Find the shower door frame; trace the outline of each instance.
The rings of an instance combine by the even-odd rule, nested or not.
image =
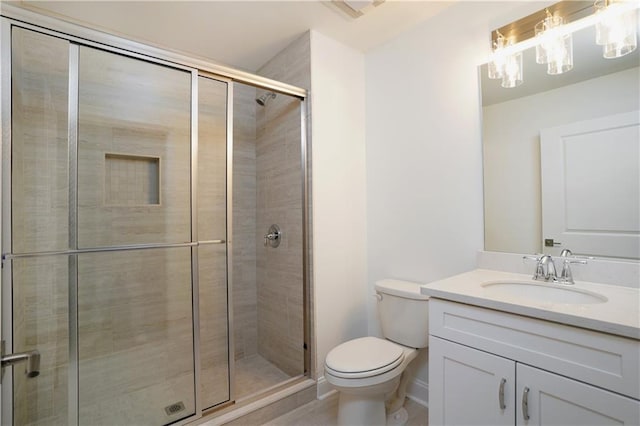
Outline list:
[[[150,46],[9,5],[3,4],[0,13],[0,96],[0,122],[1,134],[0,186],[2,205],[0,212],[2,255],[11,240],[11,108],[11,27],[16,26],[69,41],[71,53],[82,45],[190,72],[191,79],[191,242],[175,244],[142,244],[125,248],[134,249],[181,247],[191,247],[193,313],[195,414],[172,424],[181,425],[201,418],[207,407],[203,407],[200,386],[199,322],[197,212],[198,108],[198,79],[201,75],[227,83],[226,183],[227,309],[229,380],[229,400],[218,405],[227,406],[235,402],[234,366],[232,246],[233,216],[233,94],[234,82],[242,83],[300,99],[301,140],[301,165],[303,274],[304,377],[312,378],[311,359],[313,338],[311,328],[311,260],[309,253],[311,246],[310,173],[307,115],[309,98],[305,89],[208,61],[194,58],[157,47]],[[0,295],[0,331],[11,330],[12,300],[10,296],[11,263],[2,258],[2,291]],[[77,359],[72,359],[70,351],[69,370],[75,380],[67,385],[71,388],[69,402],[69,424],[78,424],[78,378]],[[4,421],[10,413],[3,412],[2,406],[11,408],[5,401],[12,398],[12,392],[2,391],[2,387],[12,387],[12,374],[6,374],[4,381],[0,381],[0,419]],[[77,307],[69,305],[69,348],[77,350]],[[77,254],[87,252],[110,251],[115,249],[107,247],[98,249],[70,250],[54,254]],[[69,133],[73,136],[72,123],[75,119],[75,135],[77,139],[77,104],[74,117],[69,109]],[[73,283],[70,277],[69,297],[77,300]],[[2,336],[12,348],[12,335]],[[70,168],[70,186],[77,177]],[[75,144],[70,140],[70,149]],[[70,192],[78,190],[70,187]]]

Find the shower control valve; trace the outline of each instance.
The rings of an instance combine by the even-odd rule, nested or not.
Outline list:
[[[279,245],[282,237],[282,233],[278,225],[274,224],[270,226],[267,234],[264,235],[264,245],[265,247],[269,246],[276,249]]]

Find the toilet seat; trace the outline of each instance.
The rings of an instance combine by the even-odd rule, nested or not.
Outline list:
[[[352,340],[339,345],[329,352],[325,361],[325,366],[328,373],[336,377],[351,379],[370,377],[382,374],[392,370],[402,363],[404,356],[404,352],[403,347],[390,341],[374,337],[365,337]]]

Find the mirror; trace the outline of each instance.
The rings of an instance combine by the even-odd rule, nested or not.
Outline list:
[[[567,73],[551,76],[546,74],[546,65],[535,64],[535,48],[523,52],[524,84],[512,89],[501,88],[499,80],[488,80],[486,64],[480,67],[482,93],[485,250],[518,253],[546,253],[556,255],[564,248],[572,250],[574,254],[631,259],[640,259],[640,128],[638,124],[640,105],[640,56],[638,50],[621,58],[604,60],[601,47],[595,44],[595,28],[589,27],[574,33],[574,68]]]

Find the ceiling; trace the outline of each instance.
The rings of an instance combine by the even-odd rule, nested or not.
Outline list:
[[[307,0],[293,1],[41,1],[22,1],[10,3],[47,13],[124,36],[131,39],[203,57],[237,68],[254,72],[294,40],[310,29],[316,30],[347,45],[364,52],[381,44],[417,24],[434,16],[454,2],[388,0],[359,18],[353,19],[328,1]]]

